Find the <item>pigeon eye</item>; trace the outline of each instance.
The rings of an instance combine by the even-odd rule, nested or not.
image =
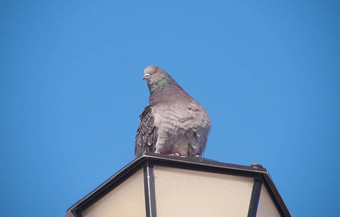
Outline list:
[[[158,74],[158,71],[155,71],[155,74]]]

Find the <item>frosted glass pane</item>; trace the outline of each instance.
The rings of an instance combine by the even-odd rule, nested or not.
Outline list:
[[[278,211],[269,194],[264,185],[262,185],[261,189],[259,202],[257,212],[257,217],[279,217],[281,216]]]
[[[162,217],[205,217],[209,216],[220,217],[247,217],[250,200],[254,179],[252,178],[243,177],[206,172],[164,167],[160,166],[154,166],[156,199],[157,216]]]
[[[115,216],[124,217],[137,217],[146,216],[145,206],[143,170],[142,169],[122,183],[98,201],[90,207],[83,211],[82,214],[83,217],[111,217]]]

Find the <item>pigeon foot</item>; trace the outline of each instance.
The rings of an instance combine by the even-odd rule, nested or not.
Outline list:
[[[174,154],[169,154],[169,156],[182,156],[178,153],[172,153]]]

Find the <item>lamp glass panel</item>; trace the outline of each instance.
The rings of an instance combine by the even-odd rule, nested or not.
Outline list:
[[[264,185],[262,185],[260,195],[257,212],[257,217],[279,217],[281,216],[275,205],[270,196],[267,190]]]
[[[161,166],[154,166],[155,183],[156,203],[157,216],[166,217],[205,217],[209,216],[220,217],[224,217],[247,216],[249,207],[252,190],[254,182],[253,178],[208,172],[199,171],[184,169],[172,168]]]
[[[115,188],[110,192],[96,202],[91,206],[82,212],[82,217],[110,217],[114,216],[125,217],[137,217],[146,216],[145,206],[144,185],[143,170],[141,169],[122,183]]]

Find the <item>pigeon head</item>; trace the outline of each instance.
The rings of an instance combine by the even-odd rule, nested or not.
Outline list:
[[[148,85],[150,89],[153,89],[155,87],[160,86],[165,83],[170,79],[171,79],[167,72],[161,68],[154,65],[149,65],[151,66],[146,67],[144,71],[144,75],[142,78],[147,81],[147,85]]]

